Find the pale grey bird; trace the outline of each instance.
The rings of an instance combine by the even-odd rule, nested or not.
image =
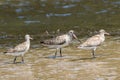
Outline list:
[[[16,47],[9,49],[5,52],[3,52],[7,55],[10,55],[15,56],[13,63],[16,63],[16,60],[18,56],[21,56],[22,58],[22,63],[24,63],[24,58],[23,58],[25,53],[29,50],[30,46],[30,39],[33,39],[29,36],[31,35],[26,34],[28,35],[25,35],[25,42],[22,43],[17,45]]]
[[[83,49],[88,49],[92,50],[92,53],[94,59],[95,57],[95,51],[98,46],[102,44],[100,43],[103,43],[105,39],[105,34],[108,35],[110,34],[106,32],[106,31],[102,29],[98,32],[100,33],[89,38],[83,43],[79,46],[78,47],[78,48]]]
[[[74,35],[74,31],[72,30],[71,30],[66,34],[65,34],[58,36],[57,37],[46,40],[39,42],[45,46],[49,47],[50,48],[55,48],[56,49],[55,56],[55,58],[57,54],[57,50],[60,50],[60,55],[62,58],[62,54],[61,49],[62,48],[69,45],[73,39],[73,38],[77,39],[79,42],[80,40],[79,41],[75,34]]]

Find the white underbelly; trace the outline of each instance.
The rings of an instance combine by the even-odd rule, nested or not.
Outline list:
[[[7,55],[18,56],[22,56],[26,53],[24,52],[16,52],[14,53],[6,53]]]
[[[78,47],[78,48],[88,50],[92,49],[96,49],[96,46],[92,47],[80,47],[82,46]]]
[[[45,45],[49,47],[47,48],[60,48],[70,45],[67,43],[60,45]]]

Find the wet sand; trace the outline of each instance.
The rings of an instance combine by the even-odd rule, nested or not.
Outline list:
[[[30,50],[25,56],[25,64],[18,63],[22,59],[20,58],[17,59],[18,64],[13,64],[12,62],[14,57],[10,56],[5,56],[7,55],[0,54],[0,80],[119,80],[120,78],[120,42],[119,40],[113,41],[108,40],[103,43],[103,45],[99,46],[97,50],[96,51],[96,58],[93,59],[91,54],[89,50],[88,51],[75,48],[77,47],[75,46],[69,46],[65,48],[63,48],[63,57],[61,58],[62,57],[53,58],[55,50],[54,49],[42,48],[36,48],[30,49]],[[0,51],[3,51],[2,48]],[[58,55],[59,57],[59,54]]]

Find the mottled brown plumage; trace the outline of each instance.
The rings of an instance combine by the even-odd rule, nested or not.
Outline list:
[[[98,46],[102,44],[103,41],[104,43],[105,37],[104,35],[107,34],[108,35],[110,34],[106,32],[106,31],[102,29],[98,32],[100,33],[87,39],[84,43],[79,46],[78,47],[78,48],[85,49],[91,49],[92,50],[92,54],[94,58],[95,56],[95,51],[97,47]]]
[[[22,57],[22,62],[24,62],[24,61],[23,57],[25,53],[29,50],[30,46],[30,39],[32,39],[29,35],[25,35],[25,37],[26,41],[22,43],[17,45],[16,47],[8,49],[6,52],[3,52],[7,55],[10,55],[15,56],[14,60],[14,64],[15,62],[17,57],[20,56]]]
[[[61,35],[63,36],[58,36],[55,38],[49,39],[42,42],[40,42],[46,45],[61,45],[65,43],[66,41],[65,36],[67,35]]]
[[[27,46],[26,47],[27,43],[28,42],[24,42],[18,45],[14,48],[12,48],[8,49],[6,53],[12,53],[10,54],[17,52],[24,52],[25,51]]]
[[[55,48],[56,49],[55,56],[56,58],[57,50],[60,49],[60,55],[62,58],[61,48],[69,45],[73,39],[74,38],[78,40],[76,36],[77,35],[75,35],[73,30],[70,30],[67,34],[61,35],[54,38],[53,38],[46,40],[40,42],[41,44],[50,48]]]

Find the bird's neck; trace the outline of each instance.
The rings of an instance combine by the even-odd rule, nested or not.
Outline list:
[[[30,39],[26,39],[26,51],[28,51],[30,47]]]
[[[105,33],[100,33],[101,37],[105,37],[104,34]]]
[[[67,33],[69,34],[67,35],[71,38],[69,39],[73,39],[73,38],[72,34]]]
[[[68,42],[71,42],[73,38],[71,34],[70,36],[69,33],[66,38],[67,43]]]
[[[26,39],[26,42],[29,43],[30,43],[30,39]]]
[[[102,43],[105,39],[105,37],[104,33],[100,33],[101,38],[100,36],[100,38],[102,41]]]

